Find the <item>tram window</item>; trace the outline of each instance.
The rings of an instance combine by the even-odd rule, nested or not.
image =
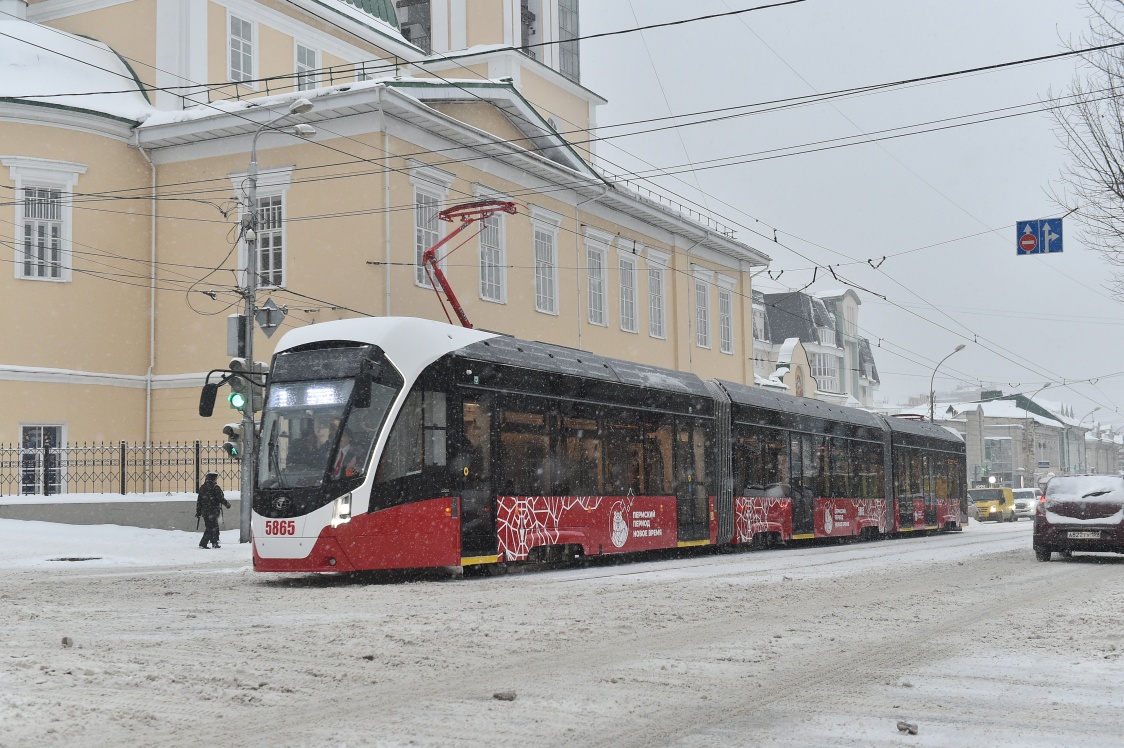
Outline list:
[[[634,412],[618,409],[607,409],[602,418],[602,432],[604,436],[605,462],[605,491],[607,495],[639,494],[643,492],[642,479],[642,470],[643,448],[641,437],[641,426]]]
[[[649,424],[644,433],[644,459],[645,491],[647,495],[663,495],[673,493],[672,425],[668,424],[662,425]]]
[[[735,436],[732,456],[733,460],[734,484],[735,491],[740,491],[742,495],[758,495],[765,489],[763,457],[763,441],[760,436],[747,434],[743,431]]]
[[[431,392],[415,389],[408,396],[389,435],[375,483],[382,483],[419,473],[427,466],[444,466],[446,462],[446,398],[444,392]]]
[[[923,461],[922,456],[919,450],[908,450],[910,466],[909,473],[909,487],[911,495],[920,495],[922,491]]]
[[[851,467],[851,444],[849,440],[833,437],[830,441],[829,461],[830,469],[830,498],[843,498],[854,495],[855,491],[850,485]]]
[[[782,496],[791,494],[792,473],[790,466],[787,438],[783,432],[768,429],[763,431],[762,484],[767,491],[780,487]]]
[[[791,482],[794,492],[800,492],[803,496],[804,482],[803,438],[799,435],[794,434],[790,436],[791,472]]]
[[[545,414],[505,408],[500,419],[500,441],[502,472],[499,482],[502,494],[512,496],[541,496],[553,492],[553,461],[550,450],[550,441]]]
[[[582,495],[589,496],[603,494],[602,463],[602,442],[596,420],[577,418],[562,418],[559,431],[560,447],[559,474],[556,478],[555,492],[560,495]]]

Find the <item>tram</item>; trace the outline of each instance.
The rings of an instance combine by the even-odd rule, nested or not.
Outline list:
[[[771,546],[815,538],[873,538],[962,529],[967,523],[965,449],[960,437],[931,423],[897,419],[737,384],[422,319],[389,317],[321,323],[290,331],[281,340],[272,362],[261,423],[252,519],[254,569],[277,572],[343,572],[405,568],[501,565],[698,546]]]

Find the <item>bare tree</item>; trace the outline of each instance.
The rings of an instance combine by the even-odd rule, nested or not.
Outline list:
[[[1061,97],[1050,96],[1049,108],[1056,124],[1056,131],[1070,157],[1062,171],[1063,195],[1055,190],[1054,199],[1059,205],[1076,216],[1083,226],[1087,243],[1102,253],[1107,262],[1119,269],[1112,273],[1110,288],[1117,297],[1124,297],[1124,0],[1086,0],[1091,13],[1090,29],[1081,46],[1093,50],[1082,55],[1083,69]]]

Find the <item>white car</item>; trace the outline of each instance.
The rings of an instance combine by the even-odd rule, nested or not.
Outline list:
[[[1030,488],[1013,489],[1015,504],[1015,519],[1024,518],[1034,519],[1037,504],[1040,498],[1041,494],[1038,489]]]

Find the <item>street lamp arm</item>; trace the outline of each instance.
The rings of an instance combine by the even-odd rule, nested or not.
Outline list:
[[[942,364],[949,358],[965,348],[965,344],[960,344],[950,353],[943,358],[934,368],[931,378],[930,389],[930,422],[934,422],[935,400],[935,394],[934,390],[935,382],[935,375]]]

